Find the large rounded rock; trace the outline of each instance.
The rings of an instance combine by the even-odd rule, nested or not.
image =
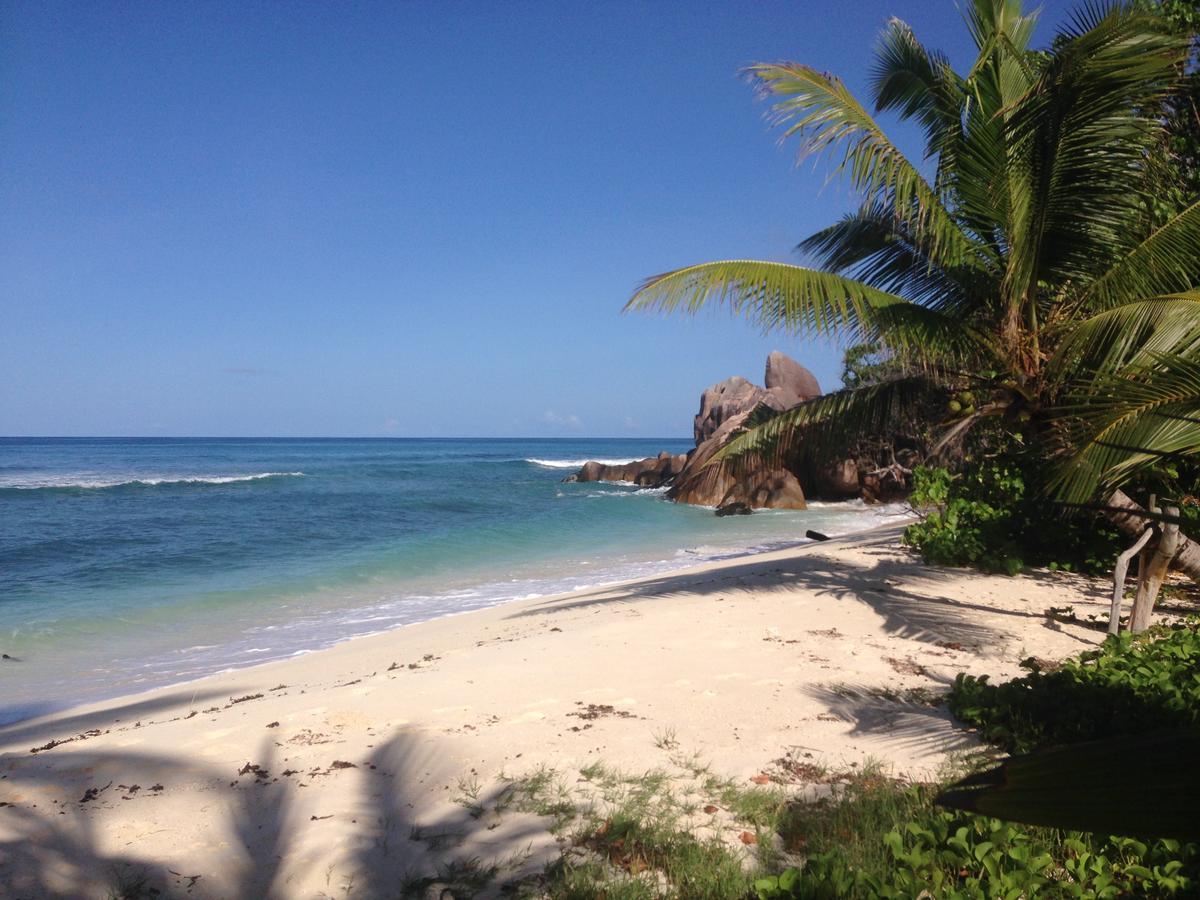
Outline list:
[[[825,466],[817,467],[815,474],[816,489],[819,496],[831,499],[858,497],[861,490],[858,460],[847,458]]]
[[[683,470],[674,481],[668,496],[677,502],[717,507],[741,502],[750,508],[779,508],[802,509],[806,507],[803,490],[795,476],[784,470],[767,470],[761,466],[743,464],[738,466],[728,461],[707,465],[710,459],[743,428],[752,410],[725,420],[710,437],[689,454]]]
[[[702,393],[700,409],[694,420],[694,439],[697,447],[709,440],[722,424],[735,417],[751,411],[761,402],[766,393],[764,389],[753,384],[741,376],[732,377],[711,386]]]
[[[794,472],[746,462],[706,465],[713,456],[740,432],[753,412],[761,406],[779,413],[820,395],[820,386],[810,371],[778,350],[767,356],[764,388],[737,375],[713,385],[702,393],[699,412],[694,419],[695,448],[686,457],[665,455],[614,468],[590,462],[568,481],[625,481],[647,486],[671,485],[669,497],[679,502],[716,507],[775,508],[805,508],[806,502],[801,484]],[[850,495],[858,493],[858,473],[851,464],[828,472],[827,479],[833,483],[832,493]]]
[[[665,451],[658,456],[623,464],[607,465],[594,461],[587,461],[578,472],[563,479],[564,483],[608,481],[606,482],[629,482],[644,487],[660,487],[670,484],[682,471],[687,459],[685,454],[673,455]]]
[[[788,409],[800,403],[821,395],[821,389],[815,376],[806,368],[780,351],[773,351],[768,356],[765,369],[764,382],[767,392],[775,396],[783,409]]]
[[[776,469],[750,478],[742,485],[749,507],[754,508],[805,509],[807,505],[803,490],[797,478],[789,471],[782,469]]]

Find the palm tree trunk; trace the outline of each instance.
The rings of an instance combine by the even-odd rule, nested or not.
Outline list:
[[[1106,516],[1114,525],[1129,536],[1136,538],[1144,531],[1147,520],[1136,513],[1146,512],[1143,508],[1121,490],[1116,490],[1109,500]],[[1171,566],[1200,584],[1200,544],[1181,533],[1179,537],[1178,548]]]

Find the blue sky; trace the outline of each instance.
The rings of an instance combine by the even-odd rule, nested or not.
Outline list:
[[[758,60],[795,59],[838,73],[861,92],[875,34],[895,14],[962,65],[971,51],[952,0],[758,3],[477,2],[341,3],[5,3],[0,13],[0,433],[52,435],[687,436],[702,388],[735,373],[760,381],[766,353],[781,348],[812,368],[825,388],[838,386],[840,348],[760,333],[720,311],[692,320],[621,314],[622,305],[641,278],[685,264],[725,257],[793,259],[791,247],[851,205],[845,189],[779,145],[738,68]],[[1043,40],[1069,7],[1050,1],[1038,36]],[[904,147],[917,149],[912,129],[888,122]]]

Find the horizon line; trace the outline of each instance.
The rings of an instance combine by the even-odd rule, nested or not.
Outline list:
[[[379,435],[149,435],[57,435],[43,434],[15,435],[0,435],[0,440],[223,440],[422,440],[426,441],[443,440],[659,440],[675,440],[694,439],[694,436],[649,436],[645,437],[601,435],[555,436],[414,436]]]

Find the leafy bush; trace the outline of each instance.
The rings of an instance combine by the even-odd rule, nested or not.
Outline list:
[[[923,519],[909,526],[904,533],[905,543],[918,549],[927,562],[939,565],[963,565],[1013,575],[1028,565],[1044,565],[1055,569],[1096,573],[1110,570],[1121,540],[1117,531],[1093,515],[1068,516],[1045,499],[1042,481],[1046,473],[1044,460],[1035,459],[1018,448],[1007,450],[991,457],[964,464],[961,472],[954,473],[944,468],[919,468],[914,471],[914,489],[909,499],[913,507],[923,513]]]
[[[904,534],[905,542],[918,548],[927,562],[942,565],[974,565],[986,570],[1016,574],[1023,566],[1020,548],[1013,539],[1014,512],[1024,493],[1024,485],[1018,474],[989,465],[970,475],[953,476],[947,469],[918,468],[914,473],[914,489],[909,500],[915,508],[929,510],[923,521],[909,525]]]
[[[909,821],[888,831],[882,840],[890,856],[885,866],[869,869],[853,866],[845,849],[838,847],[810,855],[803,867],[755,881],[756,895],[763,900],[794,898],[890,898],[1097,897],[1165,897],[1190,892],[1197,884],[1200,855],[1195,845],[1169,840],[1142,841],[1120,837],[1103,838],[1014,825],[996,819],[939,811],[928,805],[928,795],[920,788],[908,787],[907,792],[925,803]]]
[[[1200,892],[1200,846],[1172,840],[1140,840],[1017,825],[992,818],[933,808],[928,788],[862,781],[852,783],[845,797],[817,811],[798,812],[789,829],[804,834],[805,866],[755,881],[759,898],[911,897],[934,896],[939,898],[1193,896]],[[992,686],[986,678],[958,675],[948,703],[958,717],[978,728],[985,739],[1015,753],[1124,733],[1200,726],[1200,619],[1172,627],[1160,627],[1137,636],[1121,635],[1049,672],[1033,671],[1027,677]]]
[[[1051,673],[1034,671],[1028,676],[998,685],[990,684],[986,676],[958,675],[948,699],[949,709],[963,721],[979,729],[983,738],[1011,752],[1026,752],[1038,748],[1129,733],[1200,726],[1200,623],[1192,621],[1172,627],[1161,626],[1136,636],[1125,633],[1109,637],[1098,649],[1084,653]]]

